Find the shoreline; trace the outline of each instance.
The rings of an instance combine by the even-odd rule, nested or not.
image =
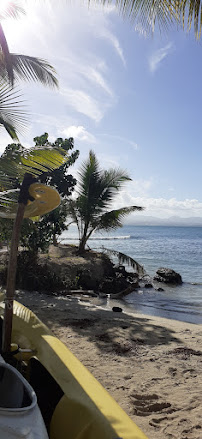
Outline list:
[[[202,325],[195,324],[130,312],[115,313],[105,308],[96,305],[91,298],[81,297],[59,296],[25,292],[19,291],[16,296],[17,300],[30,308],[53,332],[91,372],[126,412],[150,439],[201,439],[202,433],[202,417],[201,413],[202,393]]]

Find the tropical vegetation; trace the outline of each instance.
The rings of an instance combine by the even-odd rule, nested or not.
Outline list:
[[[50,142],[48,138],[48,132],[42,135],[34,138],[35,147],[48,148],[53,149],[57,146],[68,153],[68,161],[65,161],[62,165],[57,168],[52,170],[50,169],[40,175],[37,180],[41,183],[55,187],[58,191],[61,197],[61,204],[53,211],[41,217],[38,221],[34,222],[30,219],[26,218],[22,223],[20,239],[20,244],[31,252],[37,254],[40,249],[43,252],[47,251],[50,243],[57,245],[57,238],[66,228],[67,207],[68,199],[73,191],[76,184],[76,180],[72,175],[68,173],[68,168],[74,164],[79,154],[78,150],[73,151],[74,145],[73,138],[66,139],[58,138],[54,142]],[[6,147],[2,157],[11,160],[18,160],[18,157],[23,151],[25,154],[26,150],[20,143],[13,143]],[[9,243],[11,239],[13,222],[10,218],[5,222],[4,218],[0,219],[0,241]],[[20,182],[17,176],[13,182],[15,189],[20,189]]]
[[[29,191],[30,185],[42,176],[64,164],[68,159],[67,151],[62,148],[60,144],[55,145],[51,148],[48,144],[44,146],[36,145],[34,148],[26,149],[19,147],[11,157],[11,153],[12,147],[9,148],[8,155],[4,154],[0,157],[0,186],[2,190],[0,193],[0,217],[7,217],[17,215],[14,222],[9,259],[6,292],[6,302],[4,319],[3,342],[3,349],[5,353],[10,350],[11,335],[12,327],[12,317],[13,301],[15,289],[15,285],[17,261],[17,253],[20,235],[20,230],[26,206],[30,200],[30,195]]]
[[[76,223],[79,234],[79,253],[83,253],[87,242],[94,231],[108,231],[122,226],[122,219],[133,211],[139,211],[143,209],[142,207],[136,206],[123,207],[118,209],[108,210],[115,196],[124,183],[131,180],[127,173],[120,169],[116,169],[102,170],[94,152],[90,151],[88,159],[82,164],[79,174],[78,182],[77,199],[71,199],[68,204],[68,213],[72,223]]]

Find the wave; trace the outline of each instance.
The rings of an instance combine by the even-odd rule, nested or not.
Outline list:
[[[97,237],[99,236],[90,237],[89,240],[97,240],[95,241],[100,240],[124,240],[129,239],[132,237],[129,235],[124,235],[126,236],[121,235],[119,236],[113,236],[107,237],[109,236]],[[80,239],[77,237],[69,237],[69,236],[64,238],[60,241],[62,241],[66,240],[64,241],[75,240],[73,241]]]
[[[89,240],[118,240],[129,239],[132,237],[129,235],[121,236],[121,235],[119,236],[109,236],[111,237],[106,236],[100,237],[95,237],[97,236],[89,238]]]

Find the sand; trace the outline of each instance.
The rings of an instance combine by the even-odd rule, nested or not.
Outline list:
[[[73,297],[49,296],[44,294],[19,292],[16,299],[30,308],[67,346],[101,383],[134,421],[150,439],[202,439],[202,325],[195,325],[172,320],[132,313],[115,313],[110,310],[103,309],[96,305],[96,299]]]

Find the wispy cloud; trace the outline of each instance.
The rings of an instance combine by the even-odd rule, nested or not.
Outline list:
[[[74,137],[72,138],[77,139],[80,141],[82,141],[90,143],[96,143],[96,139],[94,135],[89,132],[82,126],[77,126],[73,125],[66,128],[61,132],[67,137]]]
[[[149,68],[152,73],[154,73],[158,68],[164,59],[170,54],[173,49],[173,43],[171,42],[170,41],[167,45],[160,49],[154,52],[149,58]]]
[[[123,49],[122,49],[118,39],[109,29],[103,28],[99,30],[99,36],[107,40],[113,47],[117,53],[122,62],[124,66],[125,68],[126,66],[126,61],[124,56]]]
[[[86,51],[84,55],[77,56],[69,51],[69,57],[54,57],[61,65],[61,70],[65,73],[61,77],[63,81],[73,83],[81,86],[85,88],[91,83],[98,88],[100,92],[104,92],[111,97],[114,97],[114,92],[109,84],[107,80],[104,76],[107,71],[106,63],[104,59],[100,58],[93,54]]]
[[[99,102],[91,96],[82,90],[70,88],[64,88],[61,90],[61,94],[66,98],[66,104],[68,105],[76,111],[83,114],[87,116],[96,122],[100,122],[104,115],[104,109],[102,106],[101,102]]]
[[[117,140],[122,143],[123,146],[127,144],[132,147],[133,150],[135,150],[139,149],[139,145],[134,141],[130,139],[126,138],[122,136],[117,135],[105,134],[99,134],[103,137],[105,137],[116,141]]]

